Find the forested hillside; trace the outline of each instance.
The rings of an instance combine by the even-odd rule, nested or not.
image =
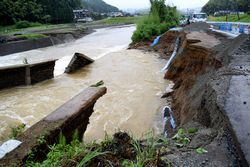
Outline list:
[[[116,7],[110,5],[101,0],[82,0],[83,4],[84,7],[88,9],[92,10],[96,12],[102,13],[115,12],[119,11],[120,10]]]
[[[101,0],[0,0],[0,25],[10,25],[15,23],[19,21],[25,20],[30,22],[51,23],[65,23],[73,21],[73,9],[80,9],[83,7],[95,12],[104,12],[102,13],[118,11],[118,8],[107,4]]]
[[[204,7],[203,5],[202,11],[207,13],[209,14],[213,14],[215,12],[223,10],[238,11],[246,12],[250,10],[250,0],[209,0],[209,1]]]
[[[81,8],[81,4],[82,5],[80,0],[1,0],[0,3],[0,25],[9,25],[21,20],[25,20],[33,22],[44,22],[59,23],[63,23],[72,21],[73,17],[72,9]]]

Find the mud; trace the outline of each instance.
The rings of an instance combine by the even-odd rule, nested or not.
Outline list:
[[[137,49],[152,52],[157,52],[160,56],[160,57],[164,59],[168,59],[171,55],[174,50],[176,43],[177,37],[179,36],[183,36],[184,34],[183,32],[171,31],[169,31],[161,36],[159,44],[153,47],[150,47],[150,45],[156,37],[155,36],[151,37],[151,39],[146,41],[142,41],[138,43],[130,45],[129,49]]]
[[[155,47],[145,50],[150,51],[157,51],[163,57],[169,57],[168,51],[170,52],[174,49],[171,46],[177,37],[181,38],[180,46],[176,57],[165,74],[165,78],[174,81],[173,92],[166,94],[167,99],[172,101],[171,105],[174,112],[175,118],[179,126],[175,129],[184,128],[191,128],[195,127],[200,130],[193,136],[188,136],[190,143],[183,148],[179,149],[170,146],[165,156],[172,162],[174,166],[238,166],[249,166],[249,138],[246,133],[249,132],[248,123],[244,121],[248,119],[249,103],[247,99],[249,92],[247,90],[249,79],[249,43],[247,40],[250,36],[242,35],[234,39],[229,39],[223,35],[209,30],[210,26],[204,23],[192,24],[184,28],[183,32],[168,32],[162,36],[159,44]],[[135,48],[144,49],[143,47],[148,47],[151,41],[146,41],[134,46]],[[204,148],[209,152],[204,154],[197,154],[194,150],[200,147]],[[170,143],[174,143],[173,139],[169,137]],[[236,86],[240,83],[241,87]]]

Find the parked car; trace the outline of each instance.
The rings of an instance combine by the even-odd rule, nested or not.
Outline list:
[[[189,21],[194,22],[203,22],[207,21],[207,17],[208,17],[206,13],[196,13],[192,15],[192,19]]]

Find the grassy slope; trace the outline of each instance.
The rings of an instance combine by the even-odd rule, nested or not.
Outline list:
[[[17,37],[23,37],[27,39],[36,39],[48,37],[49,36],[47,36],[43,34],[25,34],[21,35],[17,35]]]
[[[228,18],[228,22],[250,22],[250,15],[248,14],[243,14],[245,15],[240,15],[240,19],[239,21],[237,15],[229,15]],[[226,16],[222,16],[218,17],[209,16],[208,19],[210,21],[226,21]]]
[[[101,19],[101,23],[110,25],[115,24],[135,24],[139,21],[141,17],[140,16],[138,17],[124,17],[110,18],[102,20]]]
[[[30,33],[34,33],[35,31],[39,32],[39,31],[63,29],[66,31],[67,29],[71,30],[75,28],[77,25],[77,28],[83,28],[94,25],[108,25],[127,24],[134,24],[142,17],[119,17],[117,18],[110,18],[102,20],[92,22],[88,23],[66,24],[59,24],[45,25],[40,24],[40,25],[35,24],[34,27],[32,24],[32,27],[21,29],[16,29],[15,25],[7,26],[0,26],[0,36],[3,35],[12,35],[16,33],[22,33],[20,34]]]

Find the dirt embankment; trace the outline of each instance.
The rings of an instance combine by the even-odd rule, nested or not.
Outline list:
[[[151,39],[146,41],[142,41],[135,44],[131,44],[129,48],[130,49],[138,49],[146,51],[155,52],[159,53],[160,57],[164,59],[168,59],[171,55],[174,50],[175,46],[176,40],[178,36],[182,36],[182,40],[183,40],[184,32],[173,31],[169,31],[167,32],[161,36],[160,43],[157,45],[153,47],[150,47],[150,45],[153,41],[155,37],[156,36],[151,37]]]
[[[186,27],[183,31],[175,32],[169,31],[161,37],[161,41],[157,46],[146,50],[156,51],[160,53],[161,57],[168,57],[173,50],[176,39],[180,37],[180,44],[176,55],[165,75],[165,79],[173,80],[174,84],[173,91],[171,94],[172,108],[174,112],[174,117],[179,129],[181,127],[185,129],[191,128],[195,128],[199,129],[195,135],[190,137],[191,141],[185,149],[180,149],[170,148],[170,150],[165,156],[177,166],[248,166],[248,162],[246,159],[248,149],[243,148],[239,135],[232,122],[225,105],[228,98],[228,90],[231,86],[230,82],[232,77],[236,75],[247,75],[246,72],[231,68],[230,64],[237,62],[233,55],[242,53],[241,45],[247,46],[247,35],[241,35],[234,39],[228,39],[227,37],[209,30],[209,26],[205,24],[196,24]],[[206,148],[209,152],[201,156],[197,154],[192,150],[200,147]],[[151,42],[143,42],[133,47],[142,49]],[[244,55],[247,52],[245,48]],[[240,61],[247,61],[243,59]]]

